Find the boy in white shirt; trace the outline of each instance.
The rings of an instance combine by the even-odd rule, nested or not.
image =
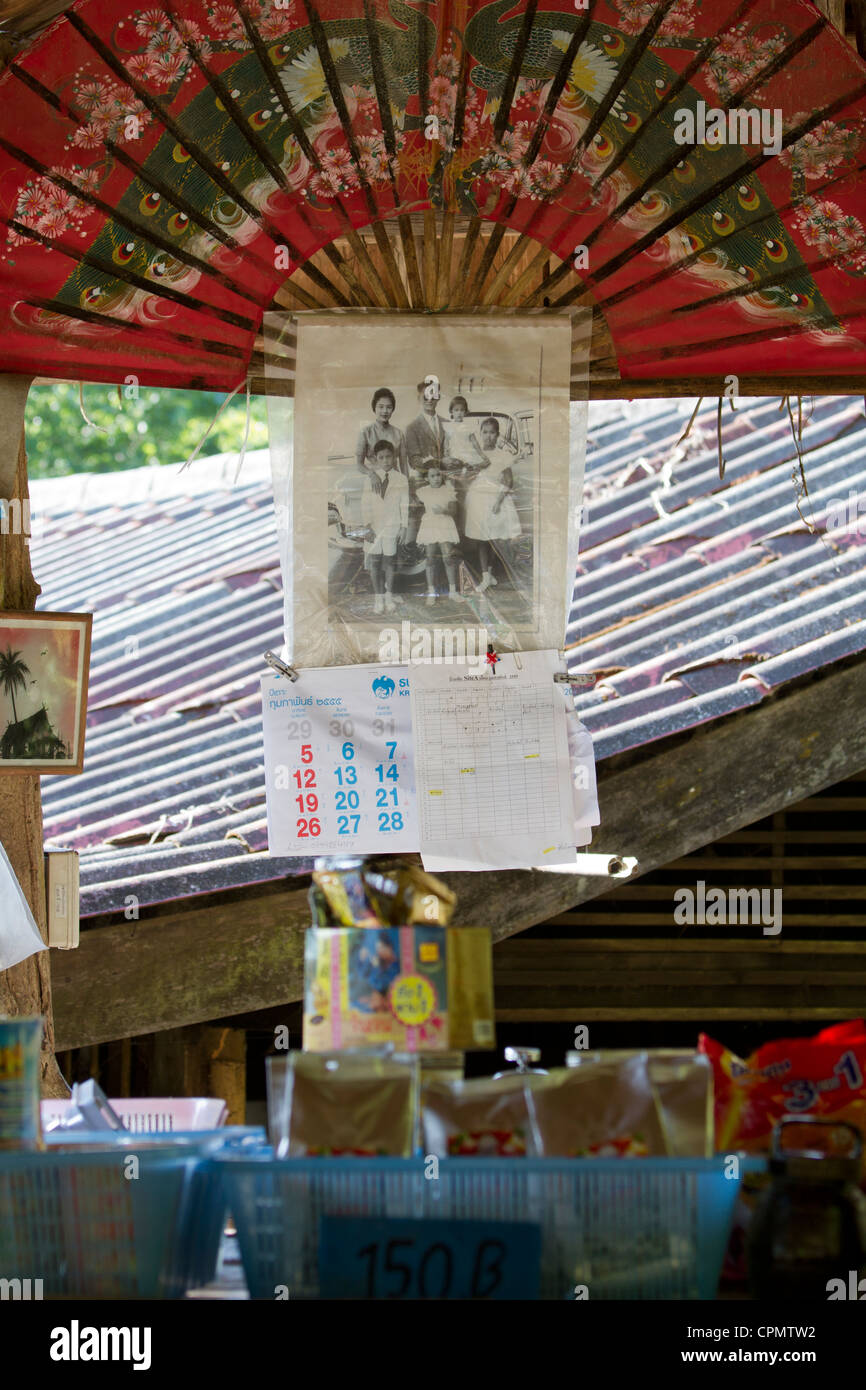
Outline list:
[[[401,540],[405,542],[409,520],[409,489],[406,477],[396,469],[396,452],[391,441],[380,439],[374,448],[374,467],[382,476],[380,493],[368,477],[362,496],[362,519],[368,529],[368,536],[364,543],[365,564],[370,573],[374,596],[374,613],[395,612],[396,606],[393,590],[397,547]]]

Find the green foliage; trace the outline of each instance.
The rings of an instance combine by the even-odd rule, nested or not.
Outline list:
[[[34,386],[29,393],[25,422],[29,475],[35,479],[81,472],[108,472],[159,464],[178,464],[190,456],[207,430],[225,397],[218,394],[138,387],[138,399],[126,399],[124,393],[132,388],[116,387],[93,385],[84,388],[84,410],[93,424],[87,424],[81,413],[77,383]],[[238,395],[220,416],[207,438],[201,457],[241,449],[246,423],[246,396]],[[248,450],[268,447],[266,398],[252,397]]]

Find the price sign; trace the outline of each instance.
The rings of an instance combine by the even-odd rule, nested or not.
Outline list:
[[[321,1297],[328,1298],[377,1299],[537,1299],[540,1290],[541,1226],[520,1222],[323,1217],[321,1221],[319,1259]]]
[[[280,856],[403,851],[417,848],[418,841],[408,675],[404,666],[366,666],[305,670],[297,683],[272,675],[262,678],[262,694],[270,854]]]

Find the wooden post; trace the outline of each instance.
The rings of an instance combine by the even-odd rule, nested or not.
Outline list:
[[[42,808],[38,775],[0,775],[0,838],[44,940],[47,936],[44,872]],[[54,1032],[49,953],[46,948],[5,972],[0,970],[0,1014],[17,1015],[42,1014],[46,1024],[42,1058],[42,1093],[45,1098],[66,1096],[70,1093],[61,1075],[54,1054]],[[24,502],[29,499],[23,428],[23,418],[30,378],[0,377],[0,495],[4,500],[21,499],[20,515],[25,516]],[[40,590],[31,572],[28,538],[22,534],[0,533],[0,609],[17,611],[33,610]]]
[[[153,1061],[150,1079],[151,1093],[159,1096],[218,1097],[226,1101],[228,1109],[227,1124],[244,1124],[246,1104],[246,1035],[243,1029],[202,1025],[192,1026],[161,1031],[153,1036]]]

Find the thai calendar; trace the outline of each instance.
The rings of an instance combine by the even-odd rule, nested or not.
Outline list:
[[[270,855],[285,856],[418,850],[418,838],[408,673],[405,666],[357,666],[304,671],[299,683],[272,674],[261,678]]]

